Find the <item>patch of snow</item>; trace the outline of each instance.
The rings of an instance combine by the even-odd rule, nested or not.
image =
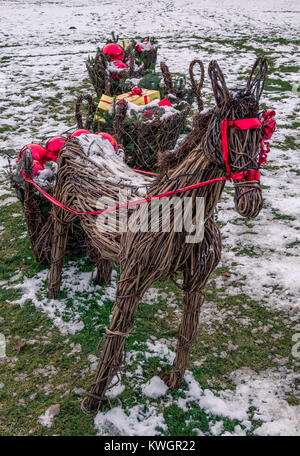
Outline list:
[[[44,414],[43,414],[38,418],[38,422],[43,426],[48,428],[49,429],[51,428],[54,417],[58,415],[60,412],[60,408],[59,404],[56,404],[49,407]]]
[[[158,376],[154,376],[153,378],[149,380],[146,384],[142,385],[142,390],[143,394],[153,399],[156,399],[164,395],[168,389],[167,385]]]
[[[160,432],[156,431],[157,426],[167,431],[167,428],[162,413],[157,414],[155,406],[149,406],[146,411],[144,411],[145,407],[142,405],[137,405],[131,408],[128,415],[123,411],[121,407],[115,407],[107,412],[98,412],[94,420],[95,427],[98,431],[98,435],[107,436],[113,435],[132,436],[151,436],[160,435]]]
[[[9,198],[1,199],[0,202],[0,207],[3,206],[5,206],[10,205],[19,201],[17,198],[13,197],[7,197]]]
[[[217,416],[249,422],[251,416],[250,407],[254,407],[255,411],[252,419],[256,421],[262,421],[263,424],[253,432],[258,435],[300,435],[300,406],[290,406],[286,400],[286,396],[289,391],[296,387],[294,383],[299,376],[290,371],[286,371],[285,375],[270,369],[257,374],[249,369],[239,369],[231,374],[232,379],[236,386],[236,391],[226,390],[215,393],[207,389],[203,390],[190,372],[186,372],[185,379],[189,387],[186,394],[186,398],[180,406],[185,409],[188,402],[194,402],[207,412]]]
[[[120,382],[118,376],[115,376],[112,380],[111,384],[114,385],[107,391],[106,396],[110,398],[114,398],[120,395],[124,392],[125,388],[125,385],[122,385],[121,380]]]

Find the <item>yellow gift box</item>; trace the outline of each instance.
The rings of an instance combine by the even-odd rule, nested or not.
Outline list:
[[[156,90],[152,90],[135,88],[129,92],[119,95],[115,97],[117,105],[122,99],[126,101],[131,102],[139,106],[146,105],[152,101],[157,99],[160,100],[160,92]],[[95,120],[103,121],[104,119],[100,118],[98,114],[102,112],[107,111],[112,112],[114,98],[106,95],[102,95],[96,111]]]
[[[127,40],[123,40],[119,43],[118,44],[125,50],[130,46],[130,42],[127,41]]]

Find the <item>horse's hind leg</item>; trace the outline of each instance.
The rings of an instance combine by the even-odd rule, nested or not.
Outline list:
[[[91,392],[84,402],[83,407],[89,410],[99,409],[103,403],[104,397],[113,377],[119,373],[124,360],[126,338],[133,326],[134,316],[141,298],[145,292],[159,276],[160,272],[149,273],[149,266],[147,263],[147,256],[141,259],[141,256],[132,256],[130,260],[127,256],[121,263],[121,276],[117,286],[116,301],[113,311],[110,325],[103,337],[104,343]]]
[[[103,285],[109,283],[111,279],[112,271],[112,265],[110,260],[100,259],[97,263],[97,273],[95,279],[95,283],[98,285]]]
[[[90,411],[100,408],[103,403],[105,394],[114,376],[118,374],[124,361],[125,347],[125,342],[133,323],[134,315],[137,309],[140,297],[137,293],[129,289],[129,281],[122,281],[122,275],[117,290],[116,302],[113,311],[111,322],[104,335],[104,345],[100,357],[93,385],[90,393],[83,403],[83,407]]]
[[[100,252],[87,235],[86,244],[90,261],[96,265],[97,271],[96,276],[94,280],[95,284],[100,285],[108,284],[111,280],[112,271],[112,267],[111,260],[101,258]],[[86,228],[83,223],[83,227],[86,231]]]

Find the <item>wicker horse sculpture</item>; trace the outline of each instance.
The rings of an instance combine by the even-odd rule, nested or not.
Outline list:
[[[137,207],[146,218],[150,199],[158,194],[169,194],[184,189],[177,194],[178,198],[189,197],[192,223],[200,223],[195,214],[196,201],[198,197],[205,198],[203,239],[193,243],[186,242],[188,231],[176,232],[174,228],[176,213],[171,215],[170,230],[166,232],[127,231],[122,234],[108,232],[103,234],[97,230],[95,216],[85,212],[95,210],[97,199],[108,193],[117,202],[117,186],[106,181],[91,185],[85,173],[82,161],[78,160],[78,153],[85,157],[77,138],[62,152],[55,197],[70,208],[81,213],[81,224],[93,248],[100,254],[98,269],[103,271],[104,279],[108,280],[110,273],[110,258],[120,262],[120,278],[117,288],[116,299],[110,324],[104,335],[104,343],[91,393],[84,401],[85,409],[92,410],[100,408],[113,377],[118,374],[123,361],[126,337],[133,326],[134,316],[142,296],[155,281],[173,277],[179,271],[183,271],[184,310],[179,332],[172,372],[162,378],[171,389],[181,387],[189,360],[192,344],[196,337],[200,310],[204,300],[204,289],[210,275],[219,262],[221,253],[221,237],[214,219],[214,210],[220,198],[227,178],[233,180],[235,189],[235,208],[243,217],[256,217],[263,206],[259,176],[259,155],[264,134],[264,121],[259,115],[259,100],[262,93],[267,70],[267,60],[261,56],[255,62],[245,88],[241,90],[229,91],[217,62],[212,61],[208,69],[217,106],[203,114],[198,114],[192,131],[176,151],[160,154],[161,175],[153,181],[149,177],[144,184],[149,186],[146,195],[149,200]],[[53,206],[53,215],[55,219],[55,233],[52,250],[52,262],[49,287],[50,295],[55,296],[59,290],[67,229],[75,215]],[[74,168],[76,161],[78,165],[78,179],[74,179]],[[130,217],[135,217],[136,208]]]

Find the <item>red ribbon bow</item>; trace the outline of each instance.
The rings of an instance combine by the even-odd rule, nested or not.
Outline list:
[[[261,141],[261,149],[258,162],[259,166],[264,163],[266,163],[267,157],[267,155],[270,150],[269,144],[266,140],[270,139],[273,134],[275,130],[276,124],[276,122],[273,117],[275,116],[275,111],[270,110],[268,111],[264,111],[261,116],[263,129],[264,133],[264,136]],[[264,149],[264,142],[266,146],[266,149]]]
[[[126,93],[124,97],[120,98],[117,103],[118,104],[123,100],[129,97],[136,96],[142,96],[143,94],[143,90],[140,88],[133,88],[131,91],[131,92]],[[144,95],[144,103],[145,105],[148,104],[148,96],[146,95]]]
[[[136,95],[140,96],[144,93],[143,92],[141,88],[133,88],[129,94],[128,95],[128,96],[132,96]]]
[[[144,114],[143,113],[144,117],[146,117],[151,120],[153,119],[153,116],[156,116],[156,112],[152,110],[147,110]]]

